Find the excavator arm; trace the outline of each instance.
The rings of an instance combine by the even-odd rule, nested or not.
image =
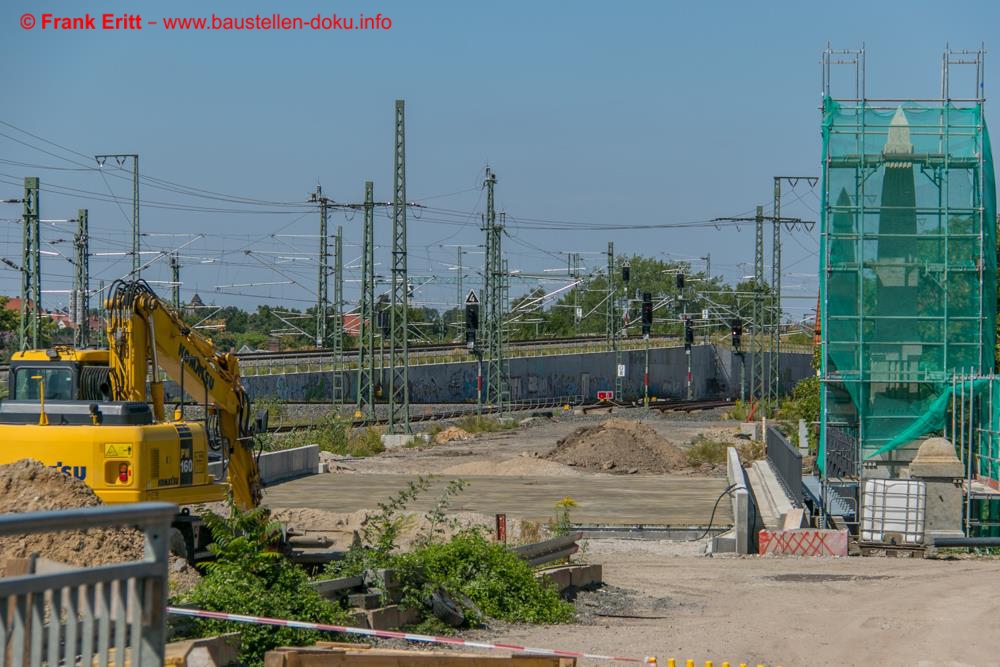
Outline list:
[[[250,403],[240,381],[238,360],[233,354],[217,352],[212,342],[190,327],[162,302],[145,281],[117,281],[112,285],[107,302],[107,327],[111,391],[115,400],[147,401],[147,372],[152,369],[153,378],[148,387],[155,420],[165,420],[164,391],[158,368],[183,388],[183,392],[206,404],[210,444],[222,453],[234,502],[245,510],[260,504],[263,488],[254,451],[254,431],[251,424]]]

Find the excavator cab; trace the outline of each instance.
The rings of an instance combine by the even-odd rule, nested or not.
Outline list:
[[[8,383],[10,400],[39,400],[39,387],[45,387],[45,401],[111,401],[111,390],[109,379],[108,354],[106,350],[78,350],[67,347],[59,346],[45,350],[31,350],[15,353],[10,364]],[[42,382],[37,381],[38,376],[42,378]]]

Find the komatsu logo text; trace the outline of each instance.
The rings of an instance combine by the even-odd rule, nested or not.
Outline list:
[[[214,378],[202,362],[197,358],[189,354],[184,345],[180,342],[178,352],[183,364],[187,366],[190,371],[199,377],[199,378],[208,389],[214,388]]]

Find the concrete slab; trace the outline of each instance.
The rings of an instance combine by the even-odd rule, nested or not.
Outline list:
[[[572,520],[578,524],[673,526],[703,526],[707,524],[715,501],[727,485],[726,479],[643,475],[618,476],[609,475],[588,477],[470,477],[467,490],[450,503],[451,511],[472,511],[491,515],[501,512],[519,518],[545,522],[553,517],[556,502],[569,495],[579,505],[572,511]],[[338,512],[351,512],[375,507],[377,503],[396,493],[417,477],[407,475],[330,473],[326,475],[307,477],[266,488],[264,503],[273,508],[306,507]],[[431,488],[407,508],[411,511],[424,513],[431,508],[449,480],[440,478],[432,481]],[[729,503],[719,503],[714,525],[723,527],[733,524]]]

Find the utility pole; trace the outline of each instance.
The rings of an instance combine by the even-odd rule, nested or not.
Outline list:
[[[133,203],[132,224],[132,265],[131,278],[135,280],[139,279],[141,262],[140,253],[140,220],[139,185],[139,154],[107,154],[105,155],[94,155],[99,167],[103,167],[107,159],[111,158],[115,160],[119,168],[123,167],[126,160],[131,159],[133,164],[132,173],[132,184],[133,188],[132,199]]]
[[[172,304],[174,309],[179,311],[181,307],[181,303],[180,288],[181,284],[180,277],[180,266],[179,253],[175,251],[170,254],[169,259],[169,266],[171,271],[172,293]]]
[[[21,272],[22,276],[19,339],[20,350],[38,349],[40,342],[40,315],[41,301],[40,278],[40,222],[39,179],[35,177],[24,177],[24,188],[22,232],[22,255]]]
[[[327,237],[329,198],[322,194],[321,186],[317,184],[315,193],[311,193],[309,201],[313,203],[318,203],[320,214],[318,287],[317,291],[315,347],[320,350],[324,347],[327,336],[328,289],[329,261],[328,235]]]
[[[753,355],[751,374],[752,395],[763,401],[767,396],[767,380],[765,363],[766,329],[764,325],[764,236],[763,229],[764,219],[762,206],[757,206],[755,218],[755,264],[753,298],[753,327],[754,335],[752,339]]]
[[[334,278],[332,354],[333,358],[333,377],[332,398],[334,404],[338,406],[344,402],[343,373],[343,249],[342,245],[343,235],[343,227],[338,225],[334,239],[334,261],[335,265]]]
[[[706,279],[710,281],[712,277],[711,268],[711,257],[710,253],[706,253],[706,256],[699,258],[704,260],[706,264],[705,273],[706,271]]]
[[[818,183],[818,177],[788,176],[774,176],[774,183],[772,266],[772,282],[771,286],[772,314],[769,366],[769,401],[777,401],[780,394],[781,381],[780,376],[780,349],[781,345],[780,334],[782,314],[781,293],[782,266],[781,219],[781,187],[782,181],[788,181],[794,189],[799,180],[805,180],[811,187]]]
[[[74,346],[78,348],[86,348],[89,344],[89,226],[87,209],[79,209],[77,216],[77,232],[74,238],[75,258],[75,275],[73,295],[73,300],[75,315]]]
[[[578,325],[581,321],[578,298],[579,288],[581,257],[580,253],[576,252],[572,252],[567,255],[567,269],[569,274],[577,284],[574,285],[572,294],[573,298],[573,317],[574,323]]]
[[[616,318],[614,324],[614,343],[616,372],[615,373],[615,400],[622,401],[624,397],[623,393],[626,368],[623,362],[623,354],[620,343],[621,333],[624,326],[624,321],[628,306],[628,291],[630,279],[630,264],[627,259],[622,266],[622,277],[623,293],[621,297],[622,301],[620,307],[616,309]],[[620,298],[616,290],[613,294],[613,300]]]
[[[409,291],[407,267],[405,142],[405,115],[404,100],[395,100],[393,225],[392,246],[392,280],[390,324],[390,365],[388,429],[390,433],[411,433],[408,382],[408,313]]]
[[[457,253],[457,280],[456,307],[461,310],[463,303],[463,247],[460,245],[456,247]]]
[[[609,348],[612,352],[616,350],[614,288],[613,289],[614,279],[614,244],[609,240],[607,254],[607,292],[605,301],[606,303],[606,340]]]
[[[376,324],[374,270],[374,206],[373,181],[365,181],[365,191],[362,254],[362,267],[361,294],[359,308],[360,317],[356,417],[369,421],[375,419],[374,368],[374,333]]]
[[[751,347],[750,390],[749,399],[767,400],[778,397],[775,379],[778,371],[773,369],[765,358],[767,350],[776,349],[774,342],[778,330],[764,323],[768,313],[774,309],[771,305],[765,305],[764,256],[764,222],[769,220],[777,229],[782,223],[794,228],[800,224],[810,229],[814,222],[806,221],[796,217],[780,217],[780,206],[773,216],[764,216],[762,206],[757,206],[755,217],[727,217],[714,219],[715,222],[754,222],[755,237],[754,274],[752,302],[752,315],[750,325]],[[778,245],[777,253],[773,256],[775,264],[772,268],[780,277],[780,231],[774,230]],[[801,178],[815,182],[815,177],[778,177],[794,180]],[[771,360],[776,359],[776,354],[771,354]],[[780,192],[776,190],[776,195],[780,196]]]
[[[486,404],[502,410],[506,380],[504,373],[503,313],[504,309],[503,297],[504,287],[501,239],[504,224],[496,222],[495,197],[496,174],[487,167],[484,185],[487,190],[487,205],[483,229],[486,235],[486,251],[484,272],[486,284],[482,298],[486,313]]]

